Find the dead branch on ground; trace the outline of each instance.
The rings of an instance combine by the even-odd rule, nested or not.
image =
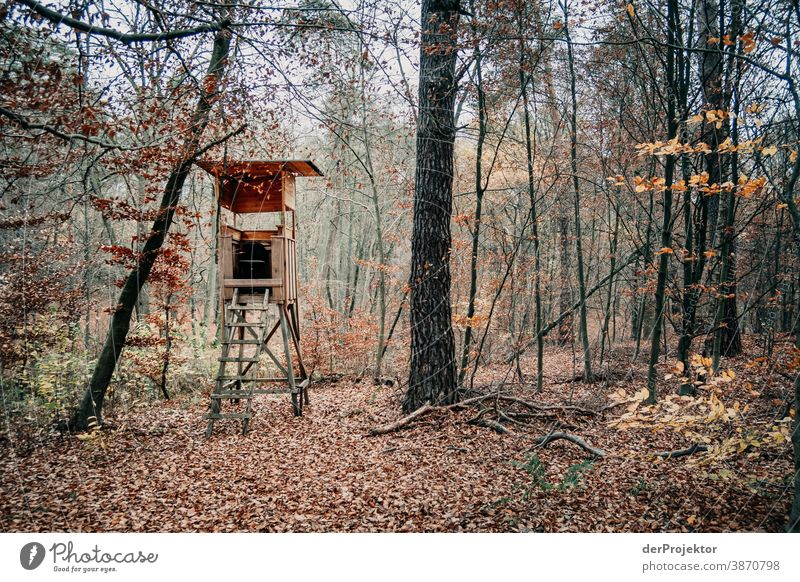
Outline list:
[[[606,456],[606,452],[601,449],[595,448],[579,437],[576,436],[569,433],[559,432],[552,432],[547,435],[535,439],[535,448],[540,448],[545,446],[549,443],[556,440],[566,440],[578,446],[596,457],[602,457]]]

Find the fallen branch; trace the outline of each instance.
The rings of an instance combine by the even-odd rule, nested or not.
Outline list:
[[[410,414],[396,421],[370,430],[370,434],[374,436],[384,434],[395,431],[407,425],[417,418],[436,408],[427,403]]]
[[[466,408],[489,399],[503,402],[520,405],[532,411],[542,413],[538,416],[554,416],[553,411],[572,412],[589,415],[598,415],[599,412],[572,405],[559,406],[555,405],[540,405],[515,397],[501,395],[497,393],[491,393],[472,397],[456,403],[445,406],[434,406],[428,403],[408,415],[393,422],[371,429],[369,434],[373,436],[390,433],[405,427],[415,420],[428,413],[435,410],[443,411]],[[506,433],[511,431],[498,422],[492,421],[491,425],[483,421],[482,416],[488,412],[493,411],[509,420],[508,416],[500,412],[495,406],[483,410],[474,418],[467,422],[471,424],[479,424]]]
[[[501,398],[502,400],[519,403],[527,406],[533,410],[542,411],[552,411],[573,412],[593,416],[600,414],[598,411],[588,409],[573,405],[539,405],[511,397]]]
[[[703,444],[695,443],[689,448],[670,451],[666,451],[655,453],[653,455],[664,458],[674,458],[692,455],[699,452],[704,452],[708,451],[708,446]]]
[[[476,425],[485,427],[490,428],[501,434],[509,434],[513,432],[499,422],[494,420],[488,419],[480,419],[471,423]]]
[[[391,423],[371,429],[369,434],[374,436],[389,433],[401,429],[420,417],[432,411],[437,410],[443,411],[467,407],[478,402],[491,398],[496,398],[497,394],[489,394],[474,397],[446,406],[434,406],[429,403],[427,403],[410,414]]]
[[[568,433],[558,432],[552,432],[546,436],[535,439],[535,448],[540,448],[545,446],[549,443],[556,440],[566,440],[575,444],[596,457],[602,457],[606,456],[606,452],[602,450],[593,447],[577,436]]]

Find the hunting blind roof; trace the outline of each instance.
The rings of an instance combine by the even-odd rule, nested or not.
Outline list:
[[[226,162],[203,160],[197,164],[217,179],[218,194],[222,206],[236,213],[280,212],[283,208],[295,210],[294,176],[316,177],[324,176],[312,160],[261,160]]]

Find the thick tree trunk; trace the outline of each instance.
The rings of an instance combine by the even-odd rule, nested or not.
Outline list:
[[[203,133],[207,125],[213,98],[224,71],[230,45],[230,33],[226,29],[216,33],[206,79],[202,86],[201,93],[189,127],[189,132],[184,147],[184,157],[175,167],[169,177],[160,203],[159,212],[142,250],[140,263],[127,277],[117,302],[117,308],[112,316],[108,333],[102,352],[95,366],[89,386],[80,406],[76,411],[69,426],[75,430],[85,430],[93,421],[98,425],[102,423],[102,408],[106,392],[121,354],[129,330],[131,317],[141,290],[148,278],[172,222],[176,207],[179,202],[183,187],[192,165]]]
[[[459,4],[457,0],[422,0],[421,27],[419,106],[417,134],[417,160],[412,243],[412,259],[410,285],[411,360],[409,384],[403,404],[404,412],[410,413],[426,403],[449,404],[457,401],[454,336],[452,327],[450,293],[451,280],[450,269],[453,162],[455,133],[454,110],[456,91],[455,67],[457,58],[456,36],[459,17]]]

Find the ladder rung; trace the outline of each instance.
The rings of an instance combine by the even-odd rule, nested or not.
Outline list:
[[[235,306],[231,305],[227,305],[228,309],[239,311],[247,310],[252,311],[266,311],[270,310],[270,307],[256,304],[249,304],[247,305],[237,305]]]
[[[263,343],[258,340],[223,340],[222,344],[235,345],[259,345]]]
[[[263,328],[267,327],[265,323],[257,322],[235,322],[233,323],[226,323],[224,327],[244,327],[259,328]]]
[[[260,361],[260,358],[245,357],[241,358],[233,357],[220,357],[217,361],[231,363],[229,362],[237,363],[235,362],[250,363],[255,363]]]
[[[220,419],[248,419],[252,418],[253,414],[251,413],[210,413],[203,418],[208,420],[211,419],[215,420]]]

